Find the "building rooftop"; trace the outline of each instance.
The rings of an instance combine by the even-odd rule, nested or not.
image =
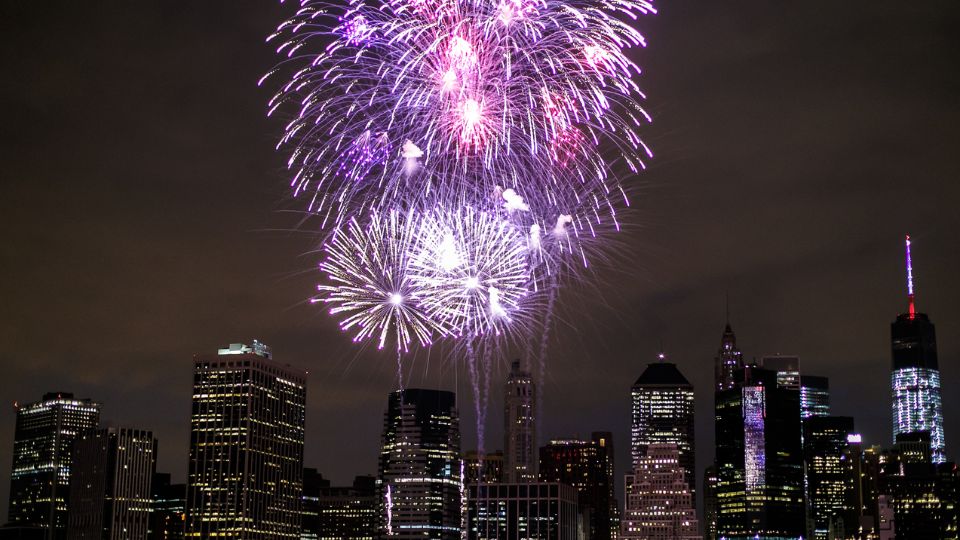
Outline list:
[[[679,370],[674,363],[663,362],[649,363],[646,369],[635,382],[633,386],[667,385],[676,386],[692,386]]]

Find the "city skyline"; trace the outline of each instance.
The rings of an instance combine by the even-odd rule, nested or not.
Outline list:
[[[561,322],[550,338],[540,441],[606,429],[615,433],[619,476],[629,459],[629,386],[662,346],[696,388],[698,470],[710,463],[712,361],[724,322],[724,295],[730,293],[731,319],[746,361],[776,352],[799,355],[807,372],[830,378],[833,415],[853,415],[866,443],[890,445],[889,324],[904,308],[900,241],[908,231],[916,242],[918,302],[937,324],[943,388],[960,388],[960,318],[954,214],[956,162],[951,153],[958,110],[946,91],[956,76],[932,43],[953,38],[937,22],[959,8],[934,5],[871,10],[877,34],[846,36],[843,29],[861,16],[857,5],[839,6],[824,24],[816,6],[805,6],[788,22],[768,6],[748,3],[734,13],[707,6],[662,5],[645,63],[654,120],[651,141],[656,155],[644,194],[634,202],[643,227],[625,230],[616,240],[630,246],[615,270],[601,269],[603,290],[561,297]],[[257,6],[248,12],[212,5],[177,13],[175,8],[65,9],[54,15],[33,6],[3,6],[8,46],[3,61],[14,81],[2,96],[18,106],[3,137],[3,158],[10,165],[0,208],[17,234],[3,247],[3,367],[0,395],[7,401],[32,402],[58,389],[103,403],[103,419],[152,430],[160,442],[158,468],[185,482],[189,426],[190,358],[230,342],[262,338],[286,361],[310,370],[305,461],[344,486],[357,474],[373,474],[384,395],[395,387],[394,358],[371,349],[358,352],[320,311],[300,304],[312,291],[314,257],[292,258],[313,248],[311,236],[263,231],[293,228],[300,217],[277,212],[283,189],[282,160],[271,153],[273,126],[262,118],[263,95],[253,84],[274,59],[262,41],[284,6]],[[407,386],[448,387],[467,400],[471,389],[434,352],[411,359]],[[486,446],[493,451],[501,439],[497,384],[490,394]],[[460,406],[464,449],[476,446],[472,407]],[[946,415],[947,453],[953,459],[960,418]],[[13,414],[0,421],[0,440],[12,441]],[[945,390],[944,411],[960,409],[960,398]],[[76,49],[84,61],[57,62],[64,49]],[[502,377],[518,349],[501,360],[493,380]],[[809,48],[800,37],[814,28],[820,46]],[[585,320],[574,332],[562,321],[573,313]],[[788,72],[828,75],[829,86]],[[7,500],[8,469],[2,468],[0,501]],[[349,441],[369,450],[355,453],[330,441]],[[0,463],[11,463],[10,445],[0,445]],[[155,64],[132,60],[159,55]]]

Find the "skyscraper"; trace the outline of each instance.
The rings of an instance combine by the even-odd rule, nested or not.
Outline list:
[[[692,491],[696,485],[694,418],[694,388],[673,363],[664,362],[664,354],[660,354],[660,362],[650,363],[631,388],[632,404],[631,451],[633,467],[650,444],[675,444],[679,452],[679,462],[684,470],[684,478]]]
[[[706,468],[704,472],[703,485],[704,500],[703,507],[703,524],[702,528],[704,540],[714,540],[718,539],[717,528],[718,502],[717,495],[717,488],[719,481],[715,464]]]
[[[469,451],[464,453],[465,469],[465,481],[467,484],[486,483],[498,483],[503,481],[503,467],[504,457],[502,452],[496,452],[480,454],[478,451]]]
[[[537,456],[536,451],[537,439],[535,414],[536,410],[536,387],[529,372],[521,371],[519,359],[511,363],[511,371],[506,382],[504,392],[504,481],[513,483],[527,481],[535,481],[537,477]]]
[[[812,511],[813,525],[813,539],[820,540],[851,537],[858,529],[860,510],[857,500],[857,492],[859,477],[855,477],[847,462],[851,458],[848,445],[859,440],[859,435],[855,434],[853,417],[817,416],[804,419],[804,451],[807,471],[809,504]]]
[[[729,389],[734,386],[734,376],[735,372],[743,367],[742,352],[737,348],[736,341],[736,336],[731,327],[728,315],[728,319],[721,340],[721,344],[715,360],[715,391],[721,391]]]
[[[571,485],[577,489],[580,508],[588,517],[587,526],[590,540],[610,540],[619,528],[616,522],[617,512],[613,481],[614,459],[612,436],[609,432],[594,432],[590,440],[569,439],[563,440],[552,440],[546,445],[540,448],[540,476],[542,482],[558,482]]]
[[[48,393],[38,402],[15,406],[17,417],[15,430],[8,519],[12,525],[44,527],[52,540],[64,539],[68,520],[69,492],[74,442],[81,433],[98,425],[101,405],[88,399],[78,400],[69,393]]]
[[[916,312],[912,268],[910,236],[906,236],[906,256],[908,301],[907,312],[899,315],[891,325],[892,361],[891,385],[892,391],[893,432],[895,440],[898,434],[925,431],[930,432],[933,460],[936,464],[946,461],[942,406],[935,329],[927,314]]]
[[[775,354],[761,357],[759,364],[762,368],[776,373],[777,384],[779,387],[798,391],[801,389],[800,364],[799,356]]]
[[[694,496],[686,479],[687,471],[679,464],[679,450],[676,444],[653,443],[647,446],[631,473],[625,476],[625,509],[621,526],[620,539],[643,539],[700,540]]]
[[[778,385],[777,373],[754,366],[747,366],[735,374],[734,388],[716,393],[717,528],[719,537],[731,538],[797,538],[805,534],[804,482],[799,403],[799,392]]]
[[[892,462],[881,478],[881,492],[889,495],[894,511],[896,538],[915,539],[957,539],[960,525],[960,472],[954,463],[934,463],[932,459],[931,438],[929,432],[899,433]]]
[[[806,419],[812,417],[825,416],[829,416],[830,412],[829,385],[829,381],[827,377],[814,376],[810,375],[800,375],[800,398],[801,418]]]
[[[488,484],[482,483],[469,485],[468,508],[468,540],[526,539],[531,540],[578,540],[583,537],[581,530],[583,525],[577,503],[578,497],[576,489],[564,483],[525,482],[518,484]]]
[[[67,540],[147,540],[151,513],[151,485],[155,471],[157,442],[150,431],[137,429],[110,427],[84,432],[74,443],[73,466]]]
[[[385,415],[378,475],[378,499],[381,537],[388,536],[397,540],[428,538],[442,540],[459,540],[464,527],[466,496],[464,482],[465,469],[460,454],[460,436],[455,394],[447,391],[419,389],[405,389],[390,393]]]
[[[267,346],[255,340],[252,346],[233,344],[214,355],[195,356],[187,503],[186,536],[196,538],[210,537],[256,539],[298,538],[301,527],[300,514],[306,394],[306,372],[274,361]]]

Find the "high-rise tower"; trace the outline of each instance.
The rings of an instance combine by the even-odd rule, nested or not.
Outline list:
[[[536,419],[536,387],[529,372],[521,370],[519,359],[511,363],[511,371],[505,385],[504,394],[504,481],[510,483],[529,481],[536,481],[538,474]]]
[[[652,444],[676,444],[679,454],[678,461],[684,472],[684,478],[692,492],[696,485],[694,423],[694,387],[683,375],[674,363],[665,362],[661,352],[658,362],[650,363],[631,388],[632,407],[631,445],[632,470],[645,453],[647,447]]]
[[[908,301],[907,312],[899,315],[891,325],[892,363],[891,385],[892,389],[892,419],[894,440],[898,434],[928,431],[931,435],[931,450],[934,463],[940,463],[946,461],[940,381],[934,325],[925,313],[916,312],[912,268],[910,236],[906,236],[906,264]]]
[[[736,340],[736,336],[731,327],[728,317],[724,332],[721,339],[721,345],[715,360],[715,391],[723,391],[734,387],[734,373],[743,367],[742,353],[737,347]]]
[[[15,406],[17,417],[15,430],[8,521],[15,526],[38,526],[47,530],[47,539],[56,540],[65,537],[68,517],[69,491],[74,441],[85,431],[98,426],[101,405],[90,400],[78,400],[68,393],[48,393],[38,402]]]
[[[540,478],[542,482],[558,482],[571,485],[577,489],[580,507],[588,513],[589,519],[584,528],[589,530],[588,538],[595,540],[608,540],[615,537],[619,528],[616,522],[617,507],[613,480],[614,470],[614,452],[611,432],[593,432],[590,440],[569,439],[561,440],[552,440],[546,445],[540,448]]]
[[[465,490],[464,481],[465,471],[460,452],[460,436],[455,394],[447,391],[420,389],[405,389],[390,393],[384,424],[378,474],[379,537],[401,540],[410,540],[428,538],[438,540],[460,540],[464,525]]]
[[[272,360],[269,347],[255,340],[252,347],[234,343],[214,356],[199,356],[195,359],[187,502],[186,536],[194,538],[240,538],[247,540],[299,538],[301,531],[301,505],[306,388],[306,372]]]
[[[150,431],[138,429],[109,427],[84,432],[74,443],[73,470],[67,540],[105,539],[112,540],[129,539],[147,539],[152,507],[152,484],[156,463],[157,442]]]

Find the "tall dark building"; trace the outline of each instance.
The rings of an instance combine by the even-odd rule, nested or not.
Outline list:
[[[186,511],[186,484],[179,483],[175,484],[171,482],[171,475],[167,473],[155,473],[151,487],[152,495],[152,508],[150,520],[150,540],[179,540],[184,538]]]
[[[736,373],[734,388],[715,393],[716,405],[717,528],[719,536],[729,539],[756,538],[798,538],[805,534],[804,482],[801,440],[801,422],[798,390],[778,386],[777,373],[754,366],[747,366]]]
[[[813,520],[813,538],[817,540],[852,537],[860,527],[856,478],[847,462],[851,457],[849,450],[850,442],[859,441],[859,435],[855,434],[853,417],[817,416],[804,419],[804,452],[806,461],[809,503]]]
[[[511,371],[504,388],[504,481],[509,482],[535,481],[537,477],[537,436],[536,429],[537,423],[535,418],[536,408],[537,390],[530,373],[521,369],[519,359],[511,363]]]
[[[303,524],[302,540],[372,540],[376,537],[378,521],[378,508],[376,494],[376,478],[371,476],[357,476],[351,486],[341,487],[333,487],[314,469],[304,469]]]
[[[795,355],[784,355],[778,354],[772,355],[762,356],[759,362],[759,367],[776,373],[777,386],[785,388],[797,391],[801,391],[800,358]]]
[[[703,520],[702,530],[704,540],[717,540],[718,536],[717,531],[717,521],[718,509],[717,488],[719,479],[715,465],[711,465],[706,468],[704,472],[703,483]]]
[[[619,527],[616,521],[617,507],[614,492],[615,487],[613,481],[614,459],[612,436],[609,432],[594,432],[590,440],[569,439],[565,440],[551,440],[547,445],[540,448],[540,476],[542,482],[558,482],[571,485],[577,489],[579,504],[587,520],[590,540],[608,540],[615,536]]]
[[[685,473],[685,480],[693,492],[696,485],[694,411],[694,388],[673,363],[664,362],[662,353],[659,362],[650,363],[631,388],[632,404],[631,451],[634,467],[645,451],[646,447],[652,444],[675,444],[679,452],[679,462]]]
[[[721,340],[721,344],[715,360],[715,391],[721,391],[731,389],[734,385],[734,374],[743,367],[742,352],[737,348],[736,341],[736,336],[732,329],[728,319]]]
[[[88,399],[75,399],[71,393],[47,393],[40,401],[23,405],[15,404],[17,417],[15,429],[8,518],[11,525],[23,527],[42,527],[47,531],[51,540],[64,539],[68,521],[69,487],[72,474],[73,444],[81,433],[98,426],[101,405]]]
[[[892,391],[893,434],[895,439],[898,434],[928,431],[931,435],[933,462],[938,463],[946,461],[942,406],[935,329],[927,314],[916,312],[911,257],[911,241],[907,235],[906,246],[908,301],[907,312],[899,315],[891,325],[892,363],[891,385]]]
[[[800,399],[801,415],[804,419],[812,417],[825,416],[830,416],[829,379],[826,377],[807,375],[800,375]]]
[[[257,539],[298,538],[301,530],[301,499],[306,390],[306,374],[302,370],[273,361],[268,347],[254,340],[252,347],[236,343],[219,350],[217,355],[196,356],[194,364],[193,402],[188,483],[186,536],[196,538],[232,538]]]
[[[464,453],[465,469],[465,481],[467,484],[488,483],[498,483],[503,481],[503,474],[504,456],[502,452],[496,452],[480,454],[478,451],[469,451]]]
[[[443,540],[460,540],[464,525],[465,489],[464,483],[465,469],[460,453],[460,436],[455,394],[447,391],[419,389],[404,389],[390,394],[385,415],[378,475],[379,536],[399,540],[428,538]]]
[[[67,540],[147,540],[151,513],[151,485],[155,471],[157,442],[150,431],[137,429],[110,427],[85,432],[74,442],[73,465]]]
[[[517,484],[474,484],[469,486],[468,505],[468,540],[524,539],[529,540],[580,540],[582,524],[577,502],[577,492],[575,488],[563,483],[524,482]]]

